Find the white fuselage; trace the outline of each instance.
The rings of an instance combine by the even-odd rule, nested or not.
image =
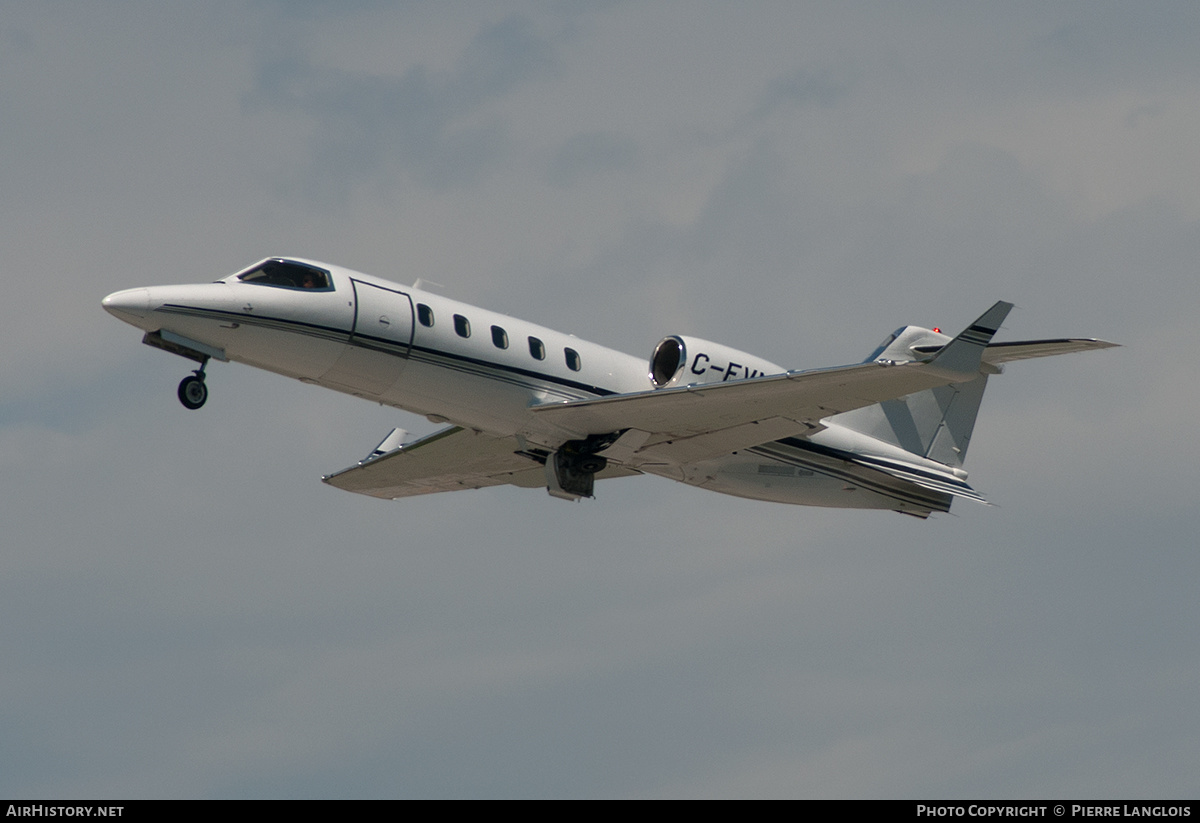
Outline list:
[[[219,359],[240,362],[466,428],[521,440],[551,451],[572,438],[528,411],[534,405],[653,390],[647,361],[528,322],[336,266],[286,258],[328,272],[328,281],[318,289],[243,280],[253,268],[212,283],[131,289],[105,297],[104,307],[124,321]],[[825,420],[826,428],[802,441],[789,438],[698,463],[637,465],[632,468],[733,495],[796,504],[923,511],[946,509],[949,497],[907,485],[847,461],[850,456],[868,454],[902,461],[951,478],[946,467]],[[755,369],[696,359],[691,368],[727,367],[723,379],[757,376],[767,367],[757,360]]]

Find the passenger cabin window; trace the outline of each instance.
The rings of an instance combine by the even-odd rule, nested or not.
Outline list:
[[[282,260],[268,260],[249,271],[237,276],[238,280],[245,283],[283,288],[332,291],[332,283],[328,273],[318,268],[295,262]]]
[[[418,320],[420,324],[426,327],[432,327],[434,324],[434,316],[433,311],[430,306],[418,303],[417,308]]]
[[[543,343],[540,339],[531,336],[528,339],[530,353],[533,358],[540,361],[545,359],[546,353],[545,347]]]
[[[565,348],[564,351],[566,363],[569,368],[573,371],[579,371],[581,367],[581,362],[579,354],[574,350],[570,348]]]
[[[466,317],[456,314],[453,317],[455,331],[460,337],[469,338],[471,333],[469,321]]]
[[[508,337],[506,332],[503,328],[493,325],[491,328],[492,340],[495,346],[500,349],[507,349],[509,345]]]

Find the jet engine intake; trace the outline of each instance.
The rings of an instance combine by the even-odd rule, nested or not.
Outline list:
[[[660,388],[713,383],[782,373],[784,369],[776,364],[726,346],[697,338],[673,335],[664,338],[655,348],[649,362],[649,378],[654,388]]]

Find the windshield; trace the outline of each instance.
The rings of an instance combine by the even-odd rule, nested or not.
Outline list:
[[[309,265],[280,259],[272,259],[263,262],[252,269],[237,276],[238,281],[251,284],[287,288],[332,291],[332,281],[327,271]]]

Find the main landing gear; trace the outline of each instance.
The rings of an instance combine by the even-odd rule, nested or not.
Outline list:
[[[178,386],[177,395],[183,406],[191,410],[196,410],[204,405],[208,396],[208,392],[205,382],[205,367],[207,363],[206,357],[199,369],[183,379]]]
[[[595,475],[607,468],[608,460],[598,453],[612,445],[622,433],[590,436],[583,440],[568,441],[547,457],[545,466],[548,492],[552,496],[570,500],[593,497]]]

